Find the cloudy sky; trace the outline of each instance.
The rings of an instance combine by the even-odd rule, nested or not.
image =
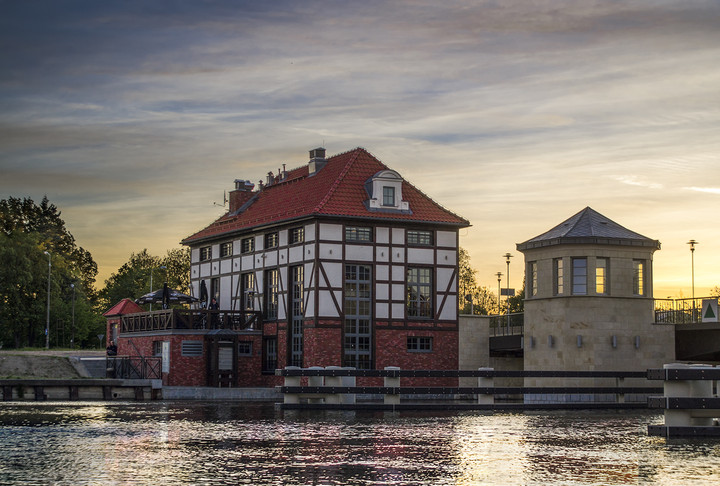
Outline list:
[[[461,232],[461,245],[469,250],[480,283],[497,290],[496,272],[506,272],[504,253],[513,252],[509,283],[518,289],[522,283],[522,257],[514,245],[534,237],[588,206],[630,229],[662,242],[662,250],[655,254],[655,297],[691,295],[690,238],[700,242],[695,253],[696,295],[706,295],[720,280],[720,1],[565,1],[556,0],[448,1],[423,0],[377,1],[47,1],[0,1],[0,197],[47,197],[61,209],[69,230],[99,263],[99,284],[139,249],[160,255],[222,214],[223,191],[232,189],[234,178],[258,180],[285,163],[289,169],[306,163],[308,150],[323,145],[333,155],[361,145],[446,207],[470,220],[473,226]]]

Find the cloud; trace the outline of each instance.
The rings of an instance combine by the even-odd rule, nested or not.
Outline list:
[[[713,194],[720,194],[720,188],[712,187],[688,187],[684,188],[684,189],[697,192]]]

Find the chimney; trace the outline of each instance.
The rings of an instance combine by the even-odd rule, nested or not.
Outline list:
[[[252,192],[254,185],[248,180],[243,180],[237,179],[234,181],[235,185],[235,189],[229,193],[229,212],[234,213],[253,196]]]
[[[325,158],[325,148],[320,147],[309,151],[310,156],[309,167],[309,175],[311,176],[318,172],[326,165],[327,161]]]

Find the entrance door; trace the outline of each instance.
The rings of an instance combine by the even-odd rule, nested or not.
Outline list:
[[[237,336],[233,331],[221,330],[206,336],[206,341],[208,345],[207,380],[208,386],[215,387],[232,387],[237,386]]]

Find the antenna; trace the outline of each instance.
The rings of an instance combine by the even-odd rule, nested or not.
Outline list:
[[[225,190],[223,193],[223,203],[222,205],[216,202],[213,202],[213,205],[221,207],[225,207],[227,205],[228,201],[227,193]]]

